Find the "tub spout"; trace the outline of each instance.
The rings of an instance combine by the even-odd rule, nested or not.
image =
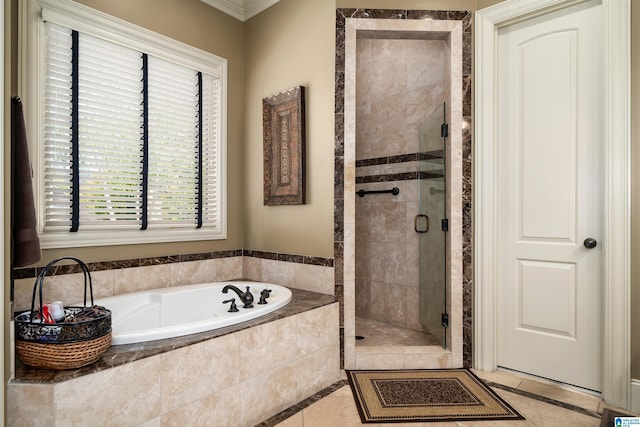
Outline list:
[[[223,293],[227,293],[229,289],[233,290],[239,297],[243,304],[243,308],[252,308],[253,304],[254,298],[250,291],[250,287],[248,285],[246,288],[246,292],[243,292],[234,285],[225,285],[222,290]]]

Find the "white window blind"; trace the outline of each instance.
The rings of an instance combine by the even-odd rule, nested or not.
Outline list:
[[[72,49],[71,30],[48,24],[45,41],[45,57],[46,71],[45,76],[44,123],[44,190],[44,199],[41,204],[44,209],[44,228],[50,230],[69,229],[71,218],[71,180],[70,176],[71,158],[71,97]]]
[[[219,77],[89,35],[75,31],[47,21],[44,25],[44,44],[43,197],[44,234],[83,231],[201,229],[221,230],[220,176],[220,84]],[[74,145],[77,144],[77,156],[74,161]]]
[[[141,53],[83,34],[78,35],[78,101],[79,196],[79,229],[89,228],[135,226],[141,217],[141,141],[142,115],[139,110],[142,103],[142,57]]]
[[[149,58],[149,140],[154,142],[149,144],[149,188],[148,217],[150,223],[185,225],[192,225],[197,215],[198,196],[197,192],[199,164],[194,163],[198,158],[199,117],[198,112],[198,82],[197,73],[181,66],[163,63],[155,58]]]

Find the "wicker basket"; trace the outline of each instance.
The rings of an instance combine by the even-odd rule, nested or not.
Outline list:
[[[16,350],[18,357],[27,365],[40,368],[60,370],[69,369],[75,369],[96,362],[109,347],[111,343],[111,311],[103,307],[94,305],[91,277],[87,266],[80,259],[73,257],[61,257],[50,262],[37,276],[33,290],[31,310],[18,313],[15,317],[15,328]],[[42,290],[45,276],[50,268],[60,261],[65,259],[73,260],[81,266],[84,274],[84,306],[73,306],[65,308],[65,321],[56,323],[44,323]],[[89,319],[74,321],[73,317],[87,312],[90,311],[93,317]],[[87,307],[87,288],[90,293],[91,305]],[[39,291],[39,306],[36,311],[36,291]]]

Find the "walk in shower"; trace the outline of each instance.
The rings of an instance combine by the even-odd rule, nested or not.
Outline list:
[[[418,20],[347,19],[345,29],[345,136],[344,331],[345,368],[435,368],[461,366],[462,355],[461,240],[461,121],[461,25],[455,21]]]
[[[363,42],[360,51],[357,91],[358,95],[356,126],[356,216],[356,345],[365,346],[394,345],[440,345],[446,349],[446,328],[448,324],[446,305],[446,233],[449,227],[446,212],[446,176],[445,145],[448,129],[443,98],[446,94],[444,65],[440,64],[437,71],[441,78],[419,79],[412,83],[405,81],[401,83],[402,89],[395,108],[385,101],[386,84],[371,77],[372,54],[377,62],[391,61],[404,71],[418,54],[425,57],[421,68],[429,68],[429,62],[442,58],[443,42],[411,42],[383,40],[378,42]],[[392,79],[391,86],[399,83],[399,77],[386,72],[384,78]],[[403,130],[386,131],[399,121]],[[415,110],[414,119],[406,115],[407,109]]]

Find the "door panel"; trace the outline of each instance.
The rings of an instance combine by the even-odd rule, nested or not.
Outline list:
[[[523,42],[516,48],[521,61],[522,78],[519,84],[520,98],[523,102],[520,108],[522,150],[520,159],[522,171],[520,176],[522,187],[520,192],[522,211],[522,238],[545,239],[573,239],[575,235],[575,187],[576,119],[575,112],[577,101],[575,84],[577,80],[576,59],[576,30],[546,34]]]
[[[519,321],[517,328],[534,333],[552,334],[559,337],[568,337],[575,338],[575,317],[576,313],[575,286],[575,264],[520,260],[520,278],[519,282],[520,288],[520,312],[516,314]],[[553,299],[549,300],[548,295],[554,295]]]
[[[602,234],[602,198],[603,84],[600,14],[600,2],[592,1],[516,23],[500,30],[498,37],[498,214],[501,227],[498,233],[498,335],[498,365],[597,391],[601,390],[601,286],[601,245],[589,250],[582,243],[587,236],[599,240]]]

